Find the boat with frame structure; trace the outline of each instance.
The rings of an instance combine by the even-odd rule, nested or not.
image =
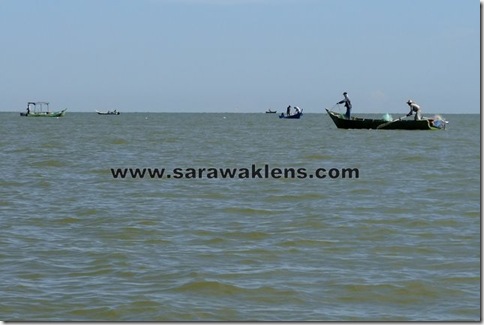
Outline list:
[[[49,106],[49,102],[28,102],[27,105],[26,112],[22,112],[21,111],[20,116],[29,117],[60,117],[64,116],[67,109],[67,108],[60,111],[52,112],[50,110]]]

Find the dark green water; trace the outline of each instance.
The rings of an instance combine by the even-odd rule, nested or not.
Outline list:
[[[325,114],[305,114],[301,120],[280,120],[273,114],[171,114],[137,113],[108,116],[72,112],[60,119],[22,118],[16,113],[0,113],[0,258],[2,298],[0,302],[0,320],[71,321],[306,321],[480,321],[480,115],[448,115],[449,128],[441,131],[337,130]],[[113,178],[110,168],[251,168],[252,164],[274,168],[336,169],[358,168],[359,178],[181,179]]]

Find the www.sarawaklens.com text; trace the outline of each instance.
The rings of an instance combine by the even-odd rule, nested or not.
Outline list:
[[[260,167],[253,164],[249,167],[235,168],[203,167],[194,168],[194,167],[167,169],[169,168],[110,168],[112,177],[116,179],[218,179],[328,179],[357,179],[361,176],[358,168],[318,168],[311,170],[303,167],[295,168],[290,167],[282,168],[277,167],[273,168],[266,164]]]

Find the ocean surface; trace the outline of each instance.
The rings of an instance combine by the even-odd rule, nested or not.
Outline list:
[[[444,131],[338,130],[326,114],[306,114],[299,120],[280,120],[276,114],[206,113],[126,113],[116,116],[69,112],[62,118],[27,118],[7,112],[0,113],[0,320],[12,321],[479,321],[481,284],[480,147],[480,115],[444,115],[450,122]],[[173,177],[115,177],[112,171],[164,168]],[[219,168],[237,170],[236,178],[222,178]]]

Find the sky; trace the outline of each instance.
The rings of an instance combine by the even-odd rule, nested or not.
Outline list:
[[[24,111],[28,101],[50,101],[51,111],[67,107],[71,111],[117,110],[124,112],[263,112],[270,108],[282,111],[289,105],[302,107],[304,112],[323,113],[325,108],[333,108],[346,90],[352,102],[352,114],[408,112],[406,101],[411,99],[420,105],[424,113],[480,113],[480,3],[476,0],[165,0],[0,0],[0,111]]]

